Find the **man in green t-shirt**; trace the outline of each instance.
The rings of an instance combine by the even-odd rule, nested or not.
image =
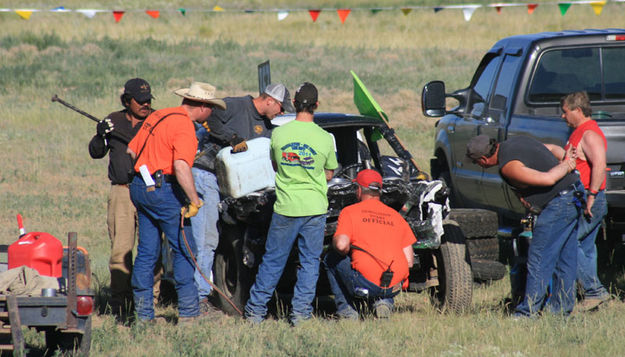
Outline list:
[[[263,321],[267,312],[267,305],[281,276],[293,245],[297,238],[300,265],[294,290],[290,320],[292,326],[312,317],[312,302],[314,298],[319,271],[320,255],[322,251],[327,209],[327,181],[331,179],[334,171],[338,167],[332,136],[313,122],[314,112],[318,105],[318,95],[316,87],[307,82],[299,87],[294,98],[296,113],[295,120],[275,129],[271,137],[271,156],[276,172],[276,201],[266,244],[266,252],[262,259],[255,282],[250,291],[250,298],[245,308],[245,318],[255,323],[259,323]]]

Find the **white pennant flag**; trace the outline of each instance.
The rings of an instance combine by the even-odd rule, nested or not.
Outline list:
[[[478,5],[473,5],[471,6],[464,6],[463,9],[463,13],[465,21],[468,22],[470,21],[473,14],[478,7],[481,7]]]
[[[91,9],[78,9],[74,11],[81,13],[87,17],[89,18],[93,18],[95,16],[98,11],[99,10]]]
[[[287,11],[279,11],[277,15],[278,19],[278,21],[281,21],[285,19],[289,14],[289,12]]]

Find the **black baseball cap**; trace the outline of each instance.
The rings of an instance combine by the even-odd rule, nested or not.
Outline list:
[[[149,83],[143,79],[139,78],[135,78],[128,80],[125,84],[124,89],[124,93],[135,99],[137,102],[142,103],[146,102],[154,98],[151,94],[151,89]]]
[[[293,99],[297,102],[301,104],[315,104],[318,100],[318,95],[317,88],[311,83],[305,82],[298,88]]]

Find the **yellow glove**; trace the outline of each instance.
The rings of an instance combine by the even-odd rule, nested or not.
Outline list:
[[[200,125],[205,128],[207,132],[210,132],[210,129],[207,121],[205,121]]]
[[[184,217],[185,218],[190,218],[198,214],[199,208],[203,206],[203,202],[201,199],[199,205],[196,205],[190,202],[187,206],[183,206],[181,209],[181,213]]]

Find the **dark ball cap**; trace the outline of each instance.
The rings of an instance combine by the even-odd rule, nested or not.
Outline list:
[[[124,93],[135,99],[136,102],[142,103],[146,102],[152,99],[151,90],[149,83],[143,79],[139,78],[134,78],[129,80],[125,84],[124,89]]]
[[[496,143],[496,140],[490,138],[486,135],[479,135],[472,138],[467,144],[467,148],[466,155],[469,159],[473,160],[477,160],[483,156],[490,157],[492,152],[493,147]]]
[[[298,103],[307,105],[316,103],[318,100],[318,95],[317,88],[311,83],[305,82],[298,88],[295,94],[294,99]]]

